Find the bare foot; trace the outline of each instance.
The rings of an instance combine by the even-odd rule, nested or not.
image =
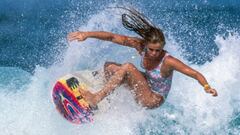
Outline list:
[[[98,106],[97,105],[96,95],[87,90],[84,90],[80,88],[78,89],[87,103],[90,103],[88,104],[92,107]]]

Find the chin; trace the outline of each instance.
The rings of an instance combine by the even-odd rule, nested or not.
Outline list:
[[[155,60],[159,58],[160,57],[150,56],[150,59]]]

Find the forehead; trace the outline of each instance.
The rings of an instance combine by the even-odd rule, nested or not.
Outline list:
[[[148,43],[147,46],[148,48],[155,49],[162,49],[162,47],[160,43]]]

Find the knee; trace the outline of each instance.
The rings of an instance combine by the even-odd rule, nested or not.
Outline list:
[[[124,63],[121,67],[122,69],[129,72],[134,71],[138,70],[137,69],[134,64],[130,63]]]
[[[106,62],[105,61],[104,66],[105,69],[111,65],[115,64],[112,62]]]
[[[112,68],[115,69],[116,67],[120,67],[122,65],[114,62],[105,62],[104,65],[104,70],[109,69],[111,70]]]

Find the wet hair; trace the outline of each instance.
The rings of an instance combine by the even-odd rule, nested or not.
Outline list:
[[[131,31],[133,31],[143,38],[146,43],[160,43],[160,45],[164,46],[165,44],[165,38],[163,33],[161,29],[157,27],[149,21],[149,19],[142,14],[136,10],[132,8],[130,9],[122,7],[123,10],[124,8],[127,12],[122,14],[122,23],[125,28]]]

